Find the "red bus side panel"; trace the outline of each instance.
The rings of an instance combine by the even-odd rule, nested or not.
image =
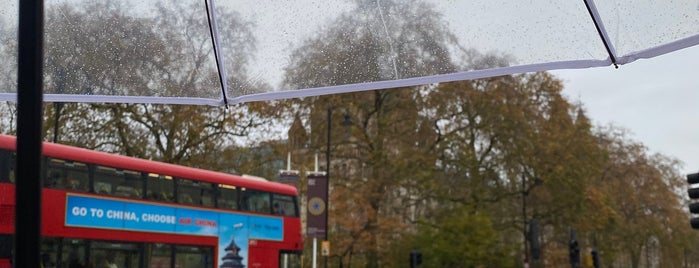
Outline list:
[[[0,233],[14,233],[15,209],[15,186],[11,184],[0,183]]]

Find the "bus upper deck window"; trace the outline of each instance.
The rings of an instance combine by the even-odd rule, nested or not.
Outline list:
[[[0,150],[0,182],[10,182],[14,183],[15,153],[7,150]]]
[[[97,166],[93,186],[93,192],[101,194],[112,195],[122,197],[137,198],[141,198],[142,196],[143,181],[140,172],[129,170],[125,170],[101,166]]]
[[[275,210],[272,212],[275,214],[287,216],[298,216],[296,198],[293,196],[278,194],[273,194],[272,196]]]
[[[147,189],[146,198],[153,200],[169,202],[174,202],[174,185],[173,178],[170,176],[163,175],[151,173],[148,176],[146,188]]]
[[[218,187],[217,208],[229,209],[238,210],[238,193],[236,187],[228,185],[220,184],[219,183]]]
[[[16,153],[12,152],[9,164],[9,180],[11,183],[15,183],[16,179],[16,171],[15,173],[16,165]]]
[[[242,200],[241,204],[243,210],[254,212],[270,214],[272,213],[272,208],[270,204],[270,193],[256,190],[247,189],[244,191],[242,191]]]
[[[177,189],[177,195],[178,203],[193,205],[200,205],[212,207],[214,206],[214,191],[213,184],[205,182],[196,181],[182,178],[183,179],[177,179],[178,186]]]
[[[81,191],[85,192],[88,191],[88,172],[88,168],[86,164],[78,162],[74,162],[51,158],[49,161],[48,166],[48,177],[44,183],[47,187],[77,191]]]

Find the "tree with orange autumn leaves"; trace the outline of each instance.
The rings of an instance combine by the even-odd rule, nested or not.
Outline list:
[[[540,266],[555,267],[568,265],[568,235],[571,228],[576,230],[583,250],[584,265],[589,264],[589,250],[596,247],[605,266],[644,267],[656,263],[662,266],[680,266],[697,255],[691,248],[697,237],[689,229],[680,194],[682,182],[676,161],[660,155],[650,155],[644,146],[631,140],[618,128],[595,128],[586,117],[583,106],[570,104],[562,95],[562,82],[548,73],[533,73],[498,78],[312,98],[304,100],[309,112],[309,138],[312,151],[324,152],[326,130],[325,111],[334,106],[331,157],[330,235],[333,247],[330,262],[334,267],[400,267],[406,264],[407,251],[418,249],[424,253],[426,267],[518,267],[523,257],[522,178],[526,180],[527,220],[534,218],[540,223],[542,256],[538,262]],[[339,125],[346,113],[354,123],[348,128]],[[534,178],[542,181],[542,185],[534,186]]]

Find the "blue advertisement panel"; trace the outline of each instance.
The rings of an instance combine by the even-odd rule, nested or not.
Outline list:
[[[123,229],[125,221],[130,220],[137,220],[136,216],[129,214],[125,217],[124,206],[124,202],[112,200],[107,200],[91,198],[87,198],[76,196],[67,196],[65,225],[70,226],[75,226],[92,227],[110,229]]]
[[[192,234],[210,236],[218,236],[219,224],[219,217],[229,213],[223,213],[211,211],[182,208],[177,208],[177,224],[175,229],[175,233],[186,234]]]
[[[218,263],[226,263],[232,267],[247,266],[247,258],[249,250],[249,243],[250,239],[261,240],[283,241],[283,219],[279,217],[242,214],[219,211],[199,209],[134,201],[126,201],[68,194],[66,198],[66,206],[65,225],[69,226],[136,231],[143,231],[219,237],[219,256]]]
[[[110,229],[118,229],[136,231],[146,231],[207,236],[219,236],[219,229],[223,228],[222,223],[231,228],[234,224],[240,228],[250,229],[250,235],[252,239],[269,240],[283,240],[283,222],[282,218],[230,213],[226,212],[194,209],[190,208],[133,201],[124,201],[77,195],[67,195],[65,225],[70,226]]]
[[[250,216],[249,221],[249,235],[251,239],[270,240],[274,240],[281,241],[283,238],[283,221],[279,218],[270,217],[254,216]]]
[[[124,214],[129,216],[124,219],[124,230],[131,230],[148,231],[174,233],[175,232],[176,218],[176,207],[154,206],[149,204],[135,203],[124,203]]]
[[[219,247],[218,249],[219,263],[225,264],[221,267],[247,267],[248,262],[247,258],[249,250],[249,240],[248,225],[249,215],[232,214],[222,214],[220,217],[221,222],[219,240]]]

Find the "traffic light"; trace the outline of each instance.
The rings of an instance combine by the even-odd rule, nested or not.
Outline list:
[[[569,242],[569,253],[570,263],[572,267],[579,267],[580,265],[580,249],[577,240],[573,239]]]
[[[597,250],[598,249],[592,249],[591,251],[593,266],[595,268],[599,268],[600,266],[599,254]]]
[[[570,229],[569,236],[570,234],[569,247],[569,257],[570,263],[573,268],[577,268],[580,267],[580,249],[579,244],[577,240],[577,235],[575,229]]]
[[[689,184],[688,195],[690,199],[699,199],[699,186],[693,187],[695,184],[699,184],[699,173],[695,173],[691,174],[688,174],[686,177]],[[699,214],[699,203],[689,203],[689,209],[692,214]],[[699,218],[692,217],[690,220],[690,224],[693,229],[699,229]]]
[[[415,268],[422,263],[422,253],[416,250],[412,250],[410,253],[410,266],[411,268]]]

